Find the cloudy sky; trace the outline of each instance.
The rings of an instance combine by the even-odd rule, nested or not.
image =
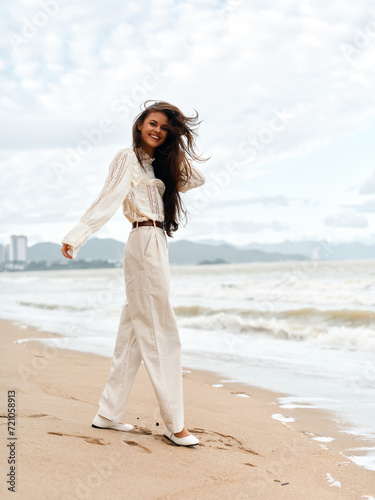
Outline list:
[[[59,241],[77,222],[100,191],[113,156],[119,149],[131,146],[131,125],[145,99],[164,100],[174,103],[188,115],[198,111],[202,120],[198,145],[201,153],[212,158],[206,163],[197,165],[208,178],[204,187],[182,195],[190,214],[188,225],[177,232],[174,239],[217,239],[243,245],[253,242],[318,239],[375,243],[375,8],[370,1],[306,1],[184,0],[81,2],[62,0],[15,0],[1,6],[1,94],[0,99],[1,243],[7,243],[11,234],[25,234],[30,242]],[[120,210],[96,235],[126,241],[131,226]]]

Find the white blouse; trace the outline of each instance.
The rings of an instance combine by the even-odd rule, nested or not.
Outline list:
[[[60,242],[69,244],[72,248],[72,259],[76,257],[79,250],[86,242],[90,235],[96,232],[109,221],[121,204],[124,216],[131,222],[150,220],[164,222],[164,206],[162,197],[165,190],[165,184],[159,179],[155,178],[152,162],[155,161],[143,149],[139,149],[140,156],[145,167],[146,173],[142,168],[132,147],[119,150],[113,159],[109,167],[109,171],[103,187],[100,193],[81,218],[79,222]],[[178,191],[183,193],[204,184],[206,180],[205,176],[197,169],[191,165],[192,175],[188,182],[183,182],[177,187]]]

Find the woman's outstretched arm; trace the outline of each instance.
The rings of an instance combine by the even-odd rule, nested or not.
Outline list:
[[[127,195],[131,186],[132,170],[132,163],[129,151],[128,149],[122,149],[114,157],[109,167],[109,171],[103,187],[99,195],[85,212],[76,226],[69,232],[64,237],[61,241],[63,245],[62,251],[65,256],[67,250],[72,250],[71,259],[75,258],[79,250],[86,242],[90,235],[96,232],[110,220],[120,206]]]

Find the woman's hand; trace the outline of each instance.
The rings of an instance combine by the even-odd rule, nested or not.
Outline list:
[[[64,243],[61,249],[61,250],[63,254],[66,258],[72,259],[72,257],[73,256],[69,255],[68,251],[71,251],[71,253],[73,249],[72,248],[69,244]]]

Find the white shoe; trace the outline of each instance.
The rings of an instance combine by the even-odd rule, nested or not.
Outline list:
[[[190,447],[199,444],[199,440],[193,435],[191,434],[188,436],[180,438],[176,437],[174,433],[172,433],[164,424],[164,436],[170,440],[175,444],[181,446],[188,446]]]
[[[133,430],[133,426],[130,424],[122,424],[114,422],[103,417],[98,414],[97,413],[92,422],[92,427],[97,428],[110,429],[124,431],[129,431]]]

